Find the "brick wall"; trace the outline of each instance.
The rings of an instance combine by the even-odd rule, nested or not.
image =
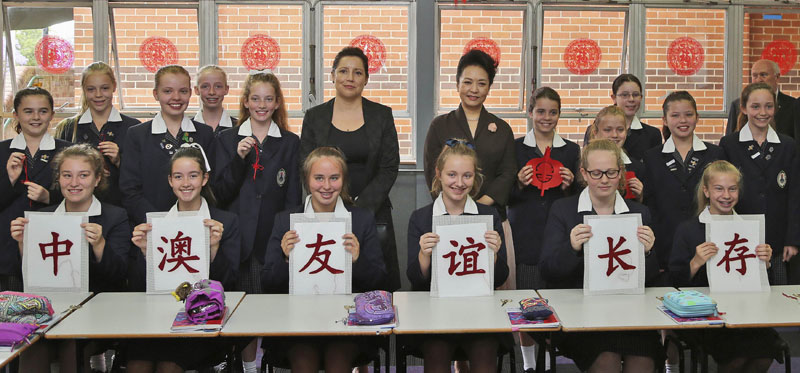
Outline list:
[[[787,40],[792,42],[796,48],[800,47],[800,13],[789,13],[781,14],[782,20],[763,20],[764,14],[756,13],[745,13],[745,19],[743,81],[744,85],[750,82],[750,66],[760,59],[765,47],[774,40]],[[782,76],[779,81],[781,91],[794,97],[800,96],[800,61],[798,61],[790,71]]]

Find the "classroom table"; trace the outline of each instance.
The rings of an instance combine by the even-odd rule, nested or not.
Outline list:
[[[781,286],[771,286],[769,292],[726,293],[711,293],[709,288],[681,288],[681,290],[696,290],[708,295],[718,304],[718,311],[722,314],[726,328],[780,327],[800,326],[800,299],[796,300],[783,295],[784,293],[791,296],[800,292],[800,285],[783,285]]]
[[[348,335],[382,335],[391,333],[391,329],[379,326],[347,326],[344,321],[348,313],[346,306],[354,306],[354,295],[299,295],[277,294],[248,294],[222,329],[221,336],[228,337],[281,336],[325,336]]]
[[[106,292],[98,294],[62,322],[57,325],[45,334],[46,339],[109,339],[132,338],[217,337],[220,332],[171,332],[170,329],[177,313],[183,307],[183,303],[179,302],[169,294],[121,293]],[[233,314],[244,296],[245,292],[226,292],[225,296],[229,314]]]
[[[656,307],[663,303],[659,298],[676,289],[670,287],[645,288],[645,294],[596,295],[584,296],[583,289],[550,289],[538,291],[542,298],[546,298],[555,311],[560,320],[563,331],[609,331],[679,329],[719,327],[722,325],[690,324],[678,324]]]
[[[49,323],[44,329],[44,331],[52,327],[73,312],[87,300],[93,293],[38,293],[37,295],[45,296],[50,300],[54,313],[54,320]],[[17,348],[13,351],[0,351],[0,368],[4,367],[31,345],[40,339],[41,334],[37,334],[31,340],[30,344],[25,344]]]

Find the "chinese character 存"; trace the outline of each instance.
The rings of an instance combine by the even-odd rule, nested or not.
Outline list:
[[[315,249],[308,261],[300,270],[301,273],[310,266],[313,261],[318,261],[320,264],[319,268],[309,272],[309,274],[315,274],[321,272],[322,270],[326,270],[332,274],[339,274],[345,272],[342,270],[336,269],[329,265],[327,265],[331,254],[331,250],[320,250],[322,246],[334,244],[335,240],[330,240],[322,241],[323,237],[322,234],[317,233],[316,241],[317,242],[305,245],[307,248],[311,248]]]
[[[189,273],[199,273],[197,269],[191,267],[187,262],[191,260],[200,260],[199,256],[195,255],[191,255],[192,238],[187,236],[183,236],[183,231],[179,231],[174,239],[168,239],[163,236],[161,238],[162,242],[170,244],[170,258],[167,258],[168,255],[162,247],[157,247],[158,251],[164,254],[158,268],[163,271],[166,263],[176,263],[168,272],[172,272],[179,268],[182,264]]]
[[[628,264],[622,260],[621,256],[632,252],[630,249],[626,249],[617,251],[620,247],[626,241],[626,237],[621,237],[616,245],[614,245],[612,237],[607,237],[607,241],[609,246],[609,253],[598,255],[598,258],[603,259],[608,258],[608,266],[606,274],[609,277],[616,269],[620,267],[624,270],[631,270],[636,268],[636,266]],[[615,261],[619,263],[619,266],[614,264]]]
[[[53,257],[53,271],[55,276],[59,275],[58,274],[58,257],[62,255],[70,255],[70,250],[73,245],[72,241],[68,240],[58,241],[60,234],[55,232],[51,232],[52,238],[52,242],[48,243],[40,243],[39,246],[43,261],[49,257]],[[46,248],[51,247],[53,248],[52,252],[47,253]],[[59,248],[63,245],[65,250],[59,252]]]
[[[717,267],[724,263],[726,273],[730,273],[730,262],[737,260],[741,262],[741,267],[735,270],[744,275],[747,273],[746,258],[753,258],[757,257],[754,253],[746,254],[749,250],[747,246],[736,247],[737,245],[747,243],[748,239],[739,237],[741,236],[736,232],[733,240],[723,243],[728,247],[723,258],[717,263]],[[735,257],[731,257],[731,252],[734,251],[739,255]]]
[[[456,251],[451,251],[441,257],[450,259],[450,264],[448,268],[449,275],[463,276],[464,275],[485,273],[485,269],[477,269],[477,261],[480,251],[487,247],[482,243],[475,243],[475,240],[471,237],[465,238],[470,245],[462,246],[455,240],[451,240],[450,243],[453,247],[459,248],[456,255]],[[463,262],[456,262],[456,256],[460,256],[463,257]],[[464,268],[461,271],[455,272],[462,263]]]

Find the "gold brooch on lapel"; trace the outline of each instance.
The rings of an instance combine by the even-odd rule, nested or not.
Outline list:
[[[488,130],[493,133],[497,131],[497,125],[493,122],[488,125]]]
[[[47,154],[43,154],[41,157],[41,160],[44,162],[48,162],[48,156]]]
[[[754,147],[752,144],[748,146],[748,151],[752,151],[754,148]]]

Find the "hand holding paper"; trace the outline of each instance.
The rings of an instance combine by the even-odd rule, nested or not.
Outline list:
[[[147,236],[148,232],[152,230],[152,225],[148,223],[143,223],[136,226],[132,234],[132,241],[141,251],[144,256],[146,256],[147,248]]]
[[[578,224],[571,230],[570,235],[570,242],[573,249],[578,252],[582,250],[584,244],[589,241],[592,236],[591,227],[586,224]]]
[[[654,244],[655,238],[654,234],[652,230],[649,226],[639,226],[637,229],[637,235],[640,242],[644,245],[644,249],[645,253],[649,253],[652,248]]]
[[[299,236],[295,230],[289,230],[283,235],[281,242],[281,248],[284,254],[284,256],[288,258],[291,252],[294,248],[295,244],[299,243]]]

